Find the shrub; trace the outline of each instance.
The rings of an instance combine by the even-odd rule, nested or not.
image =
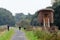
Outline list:
[[[34,34],[37,38],[37,39],[42,40],[50,40],[52,35],[49,33],[44,31],[36,30],[35,29]]]
[[[36,40],[34,39],[41,40],[60,40],[60,32],[54,33],[55,32],[51,33],[47,31],[46,31],[42,30],[44,31],[37,29],[36,29],[32,31],[27,31],[26,33],[29,39],[30,37],[30,40]]]

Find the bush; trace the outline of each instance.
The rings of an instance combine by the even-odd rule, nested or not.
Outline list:
[[[36,30],[35,29],[34,34],[37,38],[37,39],[42,40],[50,40],[52,36],[53,35],[49,33],[44,31]]]
[[[29,31],[24,32],[26,33],[28,38],[31,40],[60,40],[60,32],[55,33],[51,33],[47,31],[44,31],[36,29],[37,30]]]

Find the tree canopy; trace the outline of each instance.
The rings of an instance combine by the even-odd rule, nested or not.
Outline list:
[[[10,25],[11,26],[15,24],[15,22],[14,19],[15,21],[14,17],[10,11],[6,9],[2,8],[0,8],[0,25]]]
[[[60,30],[60,0],[59,2],[55,2],[52,7],[54,10],[54,24],[59,27]]]

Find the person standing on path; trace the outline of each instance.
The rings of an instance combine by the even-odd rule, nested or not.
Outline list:
[[[7,25],[7,28],[9,32],[9,25]]]
[[[21,27],[19,27],[19,30],[21,30]]]

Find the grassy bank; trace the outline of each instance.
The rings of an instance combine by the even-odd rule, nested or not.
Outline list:
[[[14,30],[12,29],[9,31],[4,32],[6,33],[2,33],[4,34],[0,36],[0,40],[10,40],[11,37],[14,32]]]
[[[26,36],[28,39],[29,40],[50,40],[51,39],[51,35],[45,32],[41,31],[34,31],[36,32],[30,31],[25,31]]]
[[[25,31],[26,36],[28,39],[29,40],[60,40],[60,33],[55,34],[57,33],[50,33],[43,31],[36,30],[34,31]],[[56,35],[57,35],[57,36],[56,37]]]
[[[29,40],[37,40],[37,37],[35,37],[33,31],[25,31],[26,36],[28,39]]]

